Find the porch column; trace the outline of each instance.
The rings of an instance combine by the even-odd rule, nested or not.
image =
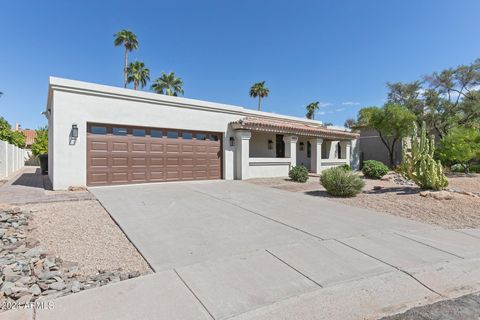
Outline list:
[[[250,178],[248,172],[249,170],[249,141],[251,137],[251,132],[247,130],[238,130],[235,132],[236,158],[236,178],[242,180]]]
[[[342,152],[342,156],[343,154],[345,155],[344,158],[345,159],[347,164],[350,164],[351,156],[351,148],[352,142],[349,140],[344,140],[339,142],[341,147]]]
[[[285,143],[285,157],[291,159],[291,167],[296,166],[296,145],[298,140],[297,136],[286,135],[282,138]]]
[[[314,173],[320,173],[321,169],[322,148],[323,139],[319,138],[314,139],[310,140],[311,146],[311,165],[310,170]]]

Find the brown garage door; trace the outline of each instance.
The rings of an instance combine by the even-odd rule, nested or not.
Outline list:
[[[222,142],[220,133],[192,131],[173,129],[138,127],[118,125],[88,123],[87,128],[87,182],[89,186],[138,183],[167,181],[220,179],[222,170],[221,159]]]

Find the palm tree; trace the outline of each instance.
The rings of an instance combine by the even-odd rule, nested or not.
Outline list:
[[[269,91],[269,89],[265,87],[265,81],[260,82],[256,83],[251,87],[250,92],[250,96],[254,98],[257,98],[258,96],[258,109],[260,112],[261,108],[261,99],[267,97],[268,97]]]
[[[317,101],[315,102],[313,102],[308,105],[307,104],[306,111],[307,109],[306,117],[313,120],[314,119],[314,115],[317,110],[319,110],[319,102]]]
[[[140,84],[141,88],[145,87],[147,83],[150,79],[150,69],[146,68],[144,63],[139,61],[135,61],[135,62],[130,63],[127,68],[127,80],[128,84],[133,82],[134,86],[134,90],[135,90],[139,89],[138,88]]]
[[[124,87],[127,88],[128,79],[128,75],[127,71],[128,65],[128,52],[138,49],[139,44],[136,35],[128,30],[124,29],[114,34],[115,39],[114,40],[114,45],[117,46],[124,45],[125,49],[124,58]]]
[[[180,94],[183,95],[184,93],[183,86],[183,82],[181,78],[177,78],[174,72],[170,72],[169,74],[162,72],[161,77],[157,78],[152,85],[151,88],[153,91],[159,94],[165,94],[171,96],[176,96]]]

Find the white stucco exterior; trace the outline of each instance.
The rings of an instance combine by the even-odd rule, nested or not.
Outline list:
[[[51,77],[46,114],[49,122],[49,176],[54,189],[66,189],[70,186],[85,186],[87,173],[86,148],[87,123],[99,123],[180,129],[217,132],[223,133],[223,171],[222,175],[224,179],[246,179],[248,175],[242,175],[242,165],[248,167],[251,157],[266,158],[275,158],[275,134],[269,133],[251,132],[251,138],[243,139],[243,147],[250,146],[246,153],[242,155],[242,134],[231,129],[228,123],[250,116],[289,120],[319,126],[322,122],[250,110],[241,107],[163,95],[58,78]],[[264,172],[269,175],[281,174],[285,176],[285,165],[276,165],[272,168],[264,168]],[[73,123],[78,126],[78,138],[73,145],[70,136]],[[306,144],[303,153],[300,152],[298,159],[305,162]],[[256,166],[251,175],[262,176],[258,171],[262,166]],[[273,149],[267,148],[268,140],[273,140]],[[235,138],[234,146],[229,145],[230,136]],[[297,140],[292,146],[296,151],[299,147]]]

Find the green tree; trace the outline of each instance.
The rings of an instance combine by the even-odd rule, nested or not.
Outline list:
[[[150,69],[146,68],[144,63],[139,61],[135,61],[135,62],[130,63],[127,69],[128,76],[127,79],[128,84],[133,82],[134,86],[134,90],[137,90],[140,85],[142,89],[144,87],[145,87],[147,83],[150,79]]]
[[[307,111],[306,116],[309,119],[314,119],[315,112],[319,110],[319,102],[317,101],[315,102],[313,102],[307,105],[306,108]]]
[[[379,134],[381,140],[387,149],[389,156],[389,163],[392,168],[395,164],[395,148],[397,143],[403,138],[409,135],[413,127],[416,116],[404,106],[392,103],[387,103],[382,108],[374,107],[363,108],[359,111],[357,123],[361,126],[376,130]]]
[[[181,78],[176,77],[174,71],[167,74],[163,72],[160,78],[155,79],[151,87],[153,91],[159,94],[165,94],[171,96],[176,96],[184,94],[183,86],[183,82]]]
[[[0,117],[0,139],[1,141],[5,141],[9,143],[18,147],[23,148],[25,147],[25,136],[23,132],[19,131],[14,131],[11,129],[11,125],[2,117]]]
[[[468,174],[470,162],[476,158],[480,158],[480,132],[478,129],[463,127],[456,127],[450,131],[440,142],[440,146],[438,152],[439,157],[444,165],[461,164],[466,172]]]
[[[114,45],[117,46],[123,45],[125,49],[124,56],[124,87],[127,88],[128,78],[128,53],[134,50],[138,49],[139,44],[136,35],[128,30],[124,29],[114,34],[115,39],[114,40]]]
[[[261,99],[268,97],[269,93],[269,89],[265,87],[265,80],[261,82],[255,83],[250,89],[250,97],[257,98],[258,96],[258,109],[260,112],[261,108]]]
[[[36,136],[34,142],[31,147],[33,155],[37,156],[41,154],[45,154],[48,153],[48,129],[46,126],[36,130]]]

